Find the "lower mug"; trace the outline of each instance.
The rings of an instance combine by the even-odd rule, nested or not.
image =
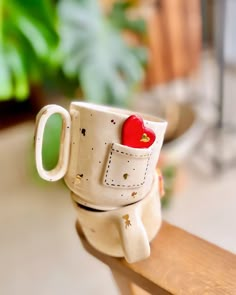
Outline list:
[[[84,234],[89,243],[97,250],[105,254],[116,257],[124,257],[130,264],[147,258],[150,254],[150,246],[149,242],[155,237],[159,230],[161,225],[161,210],[160,197],[158,191],[158,182],[156,174],[155,179],[152,185],[152,188],[145,198],[133,204],[107,211],[100,211],[86,207],[75,202],[72,191],[72,201],[77,212],[77,218]]]

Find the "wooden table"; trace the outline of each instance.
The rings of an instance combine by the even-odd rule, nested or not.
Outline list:
[[[76,223],[77,232],[85,249],[92,255],[109,266],[118,285],[122,294],[155,294],[159,295],[166,294],[196,294],[200,295],[205,294],[236,294],[236,256],[183,230],[164,222],[159,233],[151,244],[151,255],[147,260],[132,264],[127,263],[124,258],[116,258],[105,255],[97,251],[88,243],[83,234],[78,223]]]

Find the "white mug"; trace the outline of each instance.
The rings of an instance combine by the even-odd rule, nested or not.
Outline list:
[[[107,211],[95,211],[78,204],[74,200],[74,193],[72,193],[72,200],[77,212],[77,217],[82,230],[86,238],[91,245],[99,251],[105,254],[116,257],[124,257],[130,264],[147,258],[150,254],[150,246],[149,242],[153,240],[160,228],[162,219],[161,216],[161,211],[160,200],[158,192],[158,184],[157,177],[155,176],[151,191],[141,200],[133,204],[116,209]]]
[[[68,187],[75,195],[76,201],[86,206],[94,208],[107,210],[130,204],[142,199],[150,190],[163,141],[167,123],[162,120],[152,116],[139,114],[143,119],[144,128],[150,128],[155,134],[156,138],[152,145],[146,148],[138,148],[132,147],[122,144],[122,128],[128,118],[132,115],[138,115],[130,111],[82,102],[72,102],[70,106],[70,112],[59,106],[55,105],[49,105],[44,107],[37,116],[36,123],[35,151],[36,157],[36,164],[39,175],[43,178],[49,181],[55,181],[63,177]],[[63,122],[60,153],[57,166],[52,171],[47,171],[43,168],[42,159],[42,145],[44,130],[47,121],[50,116],[56,113],[62,114]],[[135,136],[136,130],[131,130],[134,134],[131,136]]]

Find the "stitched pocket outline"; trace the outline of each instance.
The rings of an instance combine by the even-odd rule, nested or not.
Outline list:
[[[116,188],[136,188],[141,187],[145,183],[151,154],[152,154],[152,148],[144,149],[133,148],[116,143],[112,143],[110,149],[106,167],[105,172],[103,183],[104,185]]]

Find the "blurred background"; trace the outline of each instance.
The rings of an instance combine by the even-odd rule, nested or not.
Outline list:
[[[169,124],[158,165],[164,176],[166,193],[162,201],[164,219],[232,252],[236,253],[236,204],[235,175],[236,153],[235,118],[236,104],[234,96],[236,92],[236,41],[234,34],[236,27],[236,0],[133,0],[128,1],[90,0],[14,0],[10,1],[0,0],[0,294],[119,294],[109,270],[83,250],[74,228],[76,216],[70,201],[69,193],[63,182],[47,183],[39,178],[35,169],[33,143],[35,115],[43,105],[54,103],[67,107],[72,100],[82,100],[125,108],[152,114],[165,118]],[[57,163],[61,125],[61,118],[55,115],[48,122],[44,137],[43,154],[44,166],[49,170]]]

